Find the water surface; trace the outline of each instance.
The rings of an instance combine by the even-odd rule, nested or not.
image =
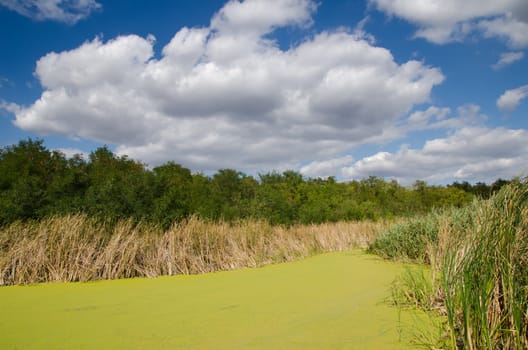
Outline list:
[[[7,287],[0,288],[0,350],[25,349],[98,349],[128,350],[139,349],[304,349],[410,349],[406,330],[424,323],[417,313],[401,312],[384,302],[390,294],[390,283],[404,269],[403,265],[384,261],[360,251],[352,251],[319,255],[301,261],[258,268],[190,276],[176,276],[151,279],[134,279],[85,283],[62,283]]]

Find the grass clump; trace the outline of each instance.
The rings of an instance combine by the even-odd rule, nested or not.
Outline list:
[[[461,208],[452,208],[436,209],[425,215],[411,218],[397,223],[381,233],[378,238],[371,243],[368,248],[369,252],[389,259],[426,264],[434,264],[437,253],[438,243],[440,239],[439,234],[440,230],[449,227],[452,234],[457,235],[468,227],[471,227],[473,219],[473,211],[480,205],[481,201],[476,200],[471,205]]]
[[[526,179],[515,181],[503,188],[488,200],[479,200],[465,208],[448,210],[401,223],[382,234],[369,248],[373,252],[389,258],[428,262],[431,266],[431,283],[427,283],[416,274],[401,278],[396,296],[408,303],[427,310],[435,310],[445,317],[445,346],[455,349],[528,349],[528,184]]]
[[[396,224],[392,226],[382,233],[368,248],[369,252],[382,256],[382,257],[397,260],[408,260],[418,262],[428,262],[429,258],[427,250],[427,246],[429,242],[436,241],[438,236],[438,219],[440,214],[437,212],[433,212],[421,217],[411,218]]]

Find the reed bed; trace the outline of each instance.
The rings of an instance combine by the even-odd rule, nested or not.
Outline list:
[[[234,223],[205,221],[195,217],[174,224],[166,231],[155,225],[124,220],[112,224],[82,215],[71,215],[44,219],[37,222],[19,222],[0,229],[0,285],[7,285],[49,282],[83,281],[182,274],[193,274],[260,266],[268,264],[295,260],[318,253],[366,247],[388,223],[380,222],[342,222],[317,225],[273,226],[264,221],[248,220]]]
[[[455,229],[446,221],[440,227],[440,251],[436,254],[440,267],[440,287],[444,297],[449,329],[451,347],[469,349],[528,349],[528,184],[524,182],[509,186],[501,191],[490,200],[481,202],[472,213],[472,224]]]
[[[370,246],[370,251],[388,258],[428,263],[431,267],[431,276],[429,281],[418,275],[407,275],[400,279],[395,294],[400,303],[438,312],[446,318],[444,335],[440,348],[463,349],[528,349],[528,180],[524,179],[513,182],[487,200],[477,200],[468,207],[437,212],[396,225],[383,233]]]

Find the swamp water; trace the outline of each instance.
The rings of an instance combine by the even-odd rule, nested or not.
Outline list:
[[[257,268],[189,276],[176,276],[151,279],[132,279],[83,283],[56,283],[0,288],[0,350],[58,349],[114,349],[186,349],[318,349],[411,349],[409,334],[418,327],[427,327],[428,318],[419,312],[401,311],[388,304],[391,282],[404,271],[405,265],[387,262],[357,250],[319,255],[300,261]]]

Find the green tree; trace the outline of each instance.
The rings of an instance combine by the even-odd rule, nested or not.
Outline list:
[[[151,211],[154,197],[152,173],[147,171],[143,164],[129,159],[125,156],[117,157],[105,146],[98,149],[90,154],[87,169],[89,185],[85,195],[83,207],[86,213],[113,218],[130,218],[143,219],[148,218]]]
[[[333,177],[326,179],[313,179],[307,180],[301,190],[302,194],[301,198],[303,199],[299,209],[299,220],[304,223],[313,223],[334,222],[344,218],[344,216],[351,213],[344,213],[343,204],[350,205],[343,196],[343,193]]]
[[[48,189],[64,171],[66,167],[64,156],[58,152],[51,152],[44,147],[42,140],[35,140],[30,139],[21,141],[16,145],[10,146],[0,149],[0,223],[4,224],[19,219],[35,219],[41,217],[52,199],[48,195]]]
[[[256,201],[258,204],[258,210],[261,218],[269,220],[272,224],[292,224],[299,221],[299,209],[303,200],[301,188],[304,181],[301,174],[291,171],[286,171],[281,174],[275,172],[259,175],[260,183],[256,196]]]
[[[253,178],[233,169],[220,169],[213,177],[211,183],[211,196],[210,200],[214,203],[214,219],[221,218],[227,220],[233,220],[249,216],[252,213],[251,206],[255,193],[256,182]]]
[[[211,202],[212,194],[212,187],[210,178],[201,173],[192,174],[191,195],[190,193],[191,213],[192,213],[204,219],[214,219],[216,214],[216,203]]]
[[[174,222],[185,218],[189,216],[191,212],[191,201],[192,185],[193,179],[190,170],[179,165],[173,162],[169,162],[161,166],[153,168],[153,172],[155,177],[154,200],[151,216],[153,220],[160,223],[165,227],[167,227]]]

